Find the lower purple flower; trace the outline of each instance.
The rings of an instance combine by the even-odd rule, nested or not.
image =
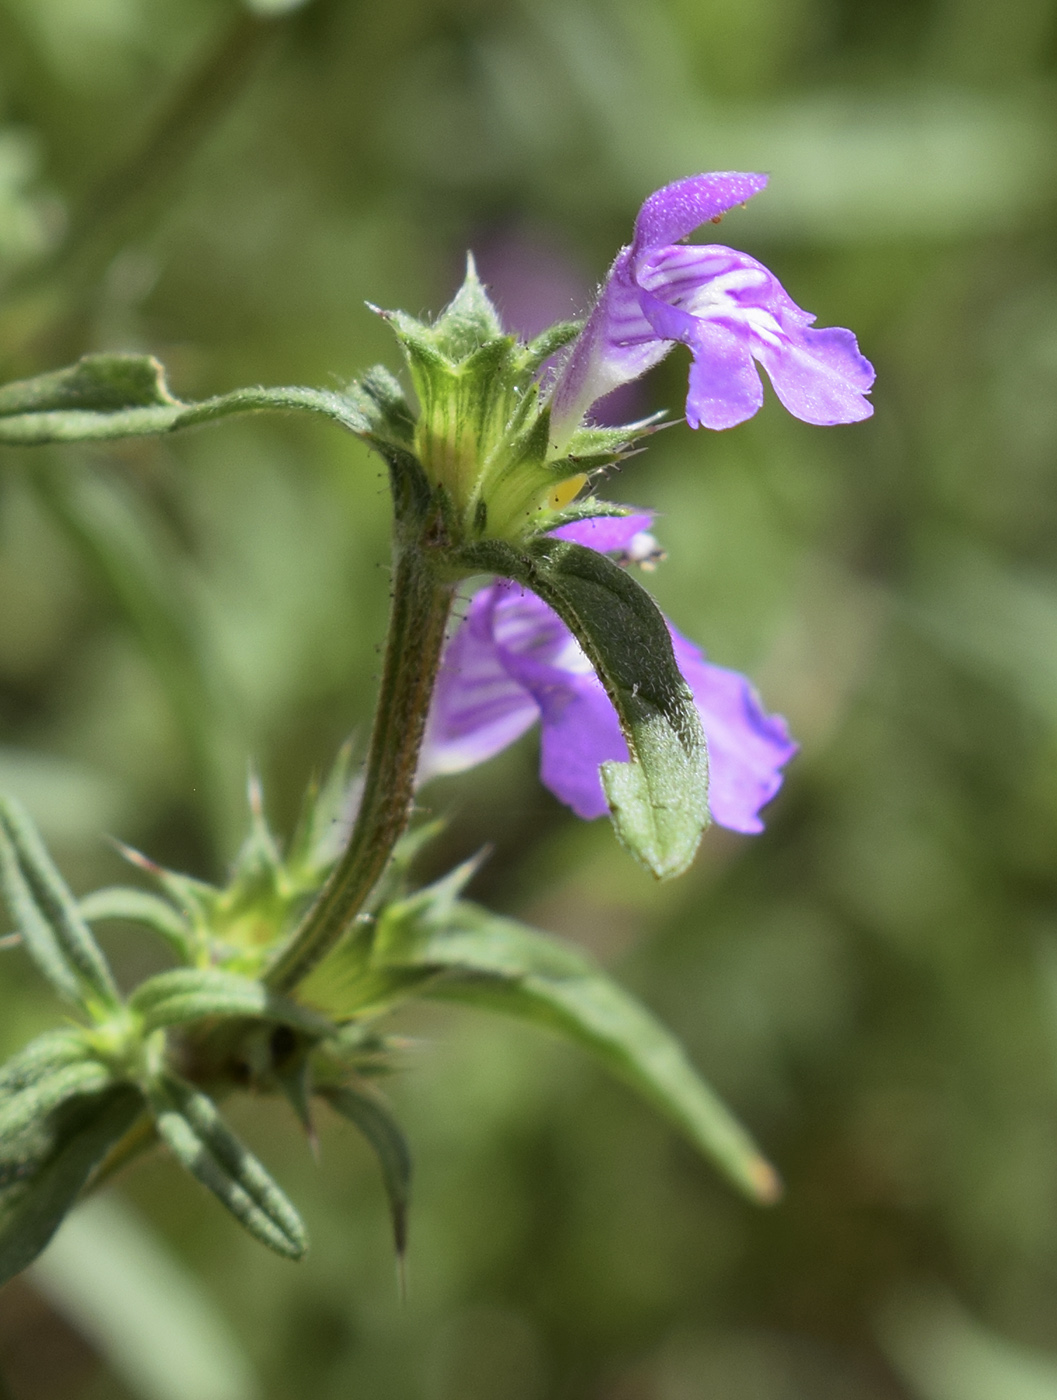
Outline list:
[[[628,751],[612,704],[578,642],[551,608],[519,584],[502,579],[478,592],[447,647],[438,679],[420,764],[419,781],[468,769],[498,754],[539,720],[541,724],[541,781],[582,819],[594,819],[608,812],[598,768],[607,760],[628,761]],[[714,822],[738,832],[755,833],[764,829],[758,812],[781,787],[781,768],[797,751],[783,718],[766,714],[746,677],[713,664],[669,623],[676,661],[695,698],[708,743],[710,767],[709,805]],[[604,552],[623,552],[633,557],[652,517],[643,514],[581,521],[553,533]]]

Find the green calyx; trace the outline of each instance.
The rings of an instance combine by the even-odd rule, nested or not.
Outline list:
[[[653,428],[653,422],[616,429],[581,428],[559,454],[552,448],[549,415],[537,378],[543,363],[575,338],[580,328],[577,322],[558,323],[528,344],[505,332],[470,258],[464,282],[453,300],[431,325],[400,312],[381,312],[395,332],[409,369],[418,404],[417,414],[410,406],[397,380],[377,366],[346,393],[368,426],[364,435],[387,457],[395,452],[415,457],[442,506],[452,544],[494,539],[514,542],[553,526],[593,473],[620,460],[636,436]]]

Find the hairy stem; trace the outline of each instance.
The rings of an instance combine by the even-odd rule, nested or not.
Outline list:
[[[419,535],[403,541],[398,524],[395,572],[385,661],[358,816],[345,851],[317,899],[265,975],[264,981],[276,991],[288,991],[301,981],[337,942],[364,904],[387,865],[395,844],[406,828],[412,808],[415,774],[454,591],[453,584],[438,580]]]

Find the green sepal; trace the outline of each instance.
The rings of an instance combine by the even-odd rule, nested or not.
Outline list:
[[[307,1248],[306,1232],[295,1208],[258,1159],[231,1133],[210,1097],[173,1075],[161,1075],[150,1087],[149,1096],[159,1135],[182,1165],[208,1188],[255,1238],[284,1257],[301,1258]]]
[[[546,360],[569,344],[579,335],[584,323],[579,320],[569,320],[553,325],[528,342],[525,348],[525,364],[533,374],[537,373]]]
[[[178,968],[158,975],[141,984],[128,1000],[128,1009],[140,1019],[143,1034],[212,1017],[261,1019],[287,1025],[319,1040],[333,1033],[334,1027],[324,1016],[270,990],[261,983],[239,975],[217,969]]]
[[[693,1068],[677,1040],[639,1002],[617,985],[582,950],[455,897],[464,867],[452,877],[387,910],[379,921],[372,957],[378,965],[430,973],[417,987],[415,995],[476,1005],[541,1025],[584,1047],[659,1110],[739,1188],[758,1201],[773,1201],[781,1191],[777,1175],[743,1128]]]
[[[340,748],[324,781],[313,778],[306,791],[296,828],[291,838],[287,855],[287,866],[296,878],[308,879],[317,884],[339,856],[351,828],[354,778],[353,771],[353,742],[347,739]]]
[[[292,1038],[292,1049],[277,1063],[273,1052],[272,1075],[277,1086],[289,1103],[305,1133],[313,1152],[318,1152],[318,1141],[312,1115],[313,1071],[309,1045],[297,1038]]]
[[[143,1099],[133,1087],[115,1083],[111,1071],[94,1057],[83,1034],[61,1029],[39,1037],[0,1069],[0,1285],[30,1263],[47,1243],[91,1175],[143,1110]]]
[[[593,518],[613,518],[624,517],[636,513],[634,508],[605,501],[592,496],[576,499],[570,505],[548,515],[542,532],[550,533],[562,526]]]
[[[334,1110],[355,1124],[367,1139],[377,1155],[390,1210],[395,1248],[398,1257],[405,1255],[407,1242],[407,1221],[411,1195],[412,1159],[405,1136],[386,1105],[374,1094],[347,1086],[321,1088],[320,1094]]]
[[[451,552],[451,558],[466,574],[488,572],[521,581],[557,612],[580,643],[614,705],[629,752],[629,763],[605,762],[599,772],[616,832],[623,845],[658,879],[672,878],[688,868],[709,820],[707,746],[694,699],[675,662],[668,626],[649,593],[629,574],[604,555],[580,545],[543,536],[529,541],[522,550],[492,540]]]
[[[185,917],[168,901],[148,891],[129,887],[114,886],[96,890],[77,901],[80,916],[89,923],[111,920],[138,924],[149,928],[160,935],[183,961],[191,961],[193,953],[192,931]]]
[[[624,459],[639,438],[650,435],[669,425],[663,410],[648,417],[628,424],[611,427],[584,425],[576,429],[569,440],[565,452],[569,459],[579,464],[582,471]]]
[[[121,1003],[110,969],[73,897],[50,858],[37,831],[27,813],[13,799],[0,799],[0,888],[30,954],[45,977],[62,996],[94,1015],[113,1012]]]
[[[451,361],[464,360],[485,344],[504,337],[504,329],[497,312],[477,274],[473,254],[468,254],[464,279],[456,295],[430,328],[438,350]]]

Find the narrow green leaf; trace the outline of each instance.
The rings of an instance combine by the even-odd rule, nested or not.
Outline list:
[[[183,1166],[214,1194],[253,1236],[276,1252],[288,1258],[300,1258],[307,1248],[307,1238],[299,1214],[259,1160],[243,1146],[222,1120],[211,1098],[171,1075],[159,1079],[150,1092],[159,1135]]]
[[[321,415],[357,434],[363,434],[366,425],[355,404],[337,392],[300,387],[246,388],[196,403],[185,403],[174,398],[167,388],[161,366],[150,356],[88,355],[73,366],[32,379],[0,386],[0,442],[16,445],[114,439],[133,436],[162,434],[237,414],[267,410],[305,412]]]
[[[70,1027],[47,1031],[30,1042],[0,1067],[0,1100],[19,1092],[51,1072],[85,1058],[87,1051],[87,1041],[82,1031]]]
[[[27,1266],[44,1248],[92,1174],[116,1142],[126,1133],[144,1107],[140,1094],[129,1085],[116,1085],[100,1093],[74,1094],[37,1121],[34,1130],[10,1141],[0,1139],[0,1285]]]
[[[368,1140],[377,1155],[390,1208],[396,1253],[399,1257],[405,1254],[407,1242],[407,1219],[411,1193],[412,1161],[406,1138],[385,1104],[377,1097],[364,1091],[345,1086],[320,1090],[321,1094],[337,1112],[355,1124]]]
[[[678,1041],[654,1017],[579,950],[466,901],[437,898],[435,889],[387,910],[379,922],[373,957],[383,966],[431,969],[435,976],[421,984],[417,995],[481,1006],[542,1025],[584,1046],[675,1123],[737,1186],[759,1201],[773,1201],[781,1190],[777,1176],[743,1128],[692,1067]]]
[[[166,386],[164,368],[154,357],[125,354],[92,354],[84,357],[72,366],[0,387],[0,417],[74,409],[91,412],[111,412],[122,409],[178,405]]]
[[[129,1009],[141,1018],[144,1033],[213,1016],[259,1018],[289,1025],[319,1038],[334,1032],[332,1024],[322,1015],[270,990],[258,981],[217,969],[178,968],[158,975],[141,984],[128,1000]]]
[[[606,556],[578,544],[541,537],[520,550],[492,542],[454,552],[462,568],[499,573],[525,584],[557,612],[582,646],[615,707],[629,752],[629,761],[603,763],[600,772],[616,833],[627,849],[660,880],[673,877],[688,868],[709,820],[707,746],[694,699],[676,664],[666,622],[650,595],[638,582]]]
[[[97,890],[79,900],[78,907],[81,917],[90,923],[112,920],[144,925],[161,935],[181,958],[188,961],[191,955],[192,933],[185,917],[166,900],[149,892],[129,887],[114,886]]]
[[[0,799],[0,887],[32,957],[44,975],[63,996],[89,1010],[98,1005],[113,1011],[121,1002],[108,965],[74,899],[54,865],[28,815],[13,799]]]
[[[15,1093],[0,1097],[0,1140],[10,1145],[27,1133],[39,1119],[44,1118],[67,1100],[79,1094],[96,1093],[113,1083],[113,1075],[109,1068],[97,1060],[82,1059],[50,1071]]]

